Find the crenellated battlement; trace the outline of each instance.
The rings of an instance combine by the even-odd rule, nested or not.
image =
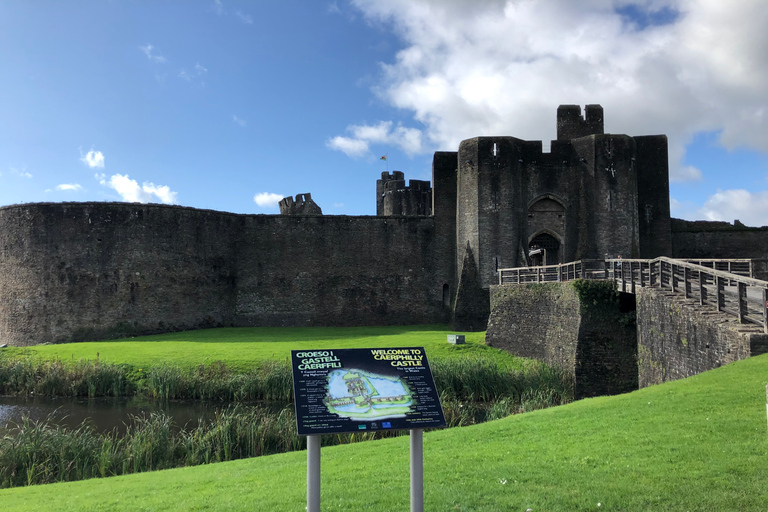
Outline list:
[[[405,174],[399,170],[390,172],[384,171],[381,175],[381,179],[377,180],[376,192],[377,216],[430,216],[432,212],[432,189],[429,181],[417,180],[410,180],[406,187]]]
[[[604,134],[604,122],[603,109],[601,105],[593,104],[585,105],[585,114],[582,118],[581,107],[578,105],[560,105],[557,110],[557,140],[562,141],[566,141],[590,135]]]

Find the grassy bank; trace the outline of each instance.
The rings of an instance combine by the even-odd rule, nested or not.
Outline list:
[[[292,406],[280,410],[233,407],[218,414],[214,420],[190,431],[181,429],[163,414],[153,413],[148,419],[135,418],[124,435],[116,433],[98,434],[86,424],[74,429],[67,429],[49,421],[33,422],[25,420],[0,439],[0,488],[102,477],[231,460],[299,449],[305,447],[305,440],[296,435],[295,420]],[[79,362],[68,366],[58,362],[38,361],[17,357],[0,359],[0,391],[52,392],[113,392],[120,388],[163,398],[201,397],[234,400],[272,397],[286,402],[291,393],[291,375],[289,367],[282,362],[264,361],[258,369],[242,374],[228,372],[222,363],[185,371],[169,366],[150,368],[144,372],[125,372],[125,366]],[[528,365],[522,370],[500,367],[490,358],[437,359],[433,369],[448,427],[464,426],[502,418],[512,414],[558,405],[572,400],[573,392],[570,378],[562,372],[540,364]],[[390,430],[349,435],[325,436],[324,443],[329,445],[376,439],[394,435]],[[138,373],[140,381],[132,380]]]
[[[470,425],[572,401],[572,381],[565,373],[536,362],[523,360],[484,345],[479,334],[471,334],[466,345],[456,347],[445,342],[447,330],[431,327],[355,329],[221,329],[174,334],[175,341],[166,339],[170,336],[140,338],[130,341],[94,342],[3,350],[0,354],[0,393],[42,396],[105,396],[138,395],[161,399],[199,399],[227,401],[292,400],[292,376],[287,360],[291,348],[426,346],[449,427]],[[189,434],[169,426],[167,418],[156,416],[131,428],[124,439],[113,435],[98,435],[85,426],[73,431],[46,424],[27,424],[0,444],[0,487],[57,482],[222,461],[259,455],[303,447],[303,439],[296,437],[292,412],[278,416],[266,413],[247,421],[230,421],[227,414],[220,417],[243,428],[236,433],[216,425],[205,426],[215,431],[227,431],[233,440],[223,457],[210,445],[214,437],[199,431]],[[174,350],[157,365],[157,351],[165,349],[165,343],[188,345],[187,351]],[[337,444],[378,437],[374,435],[335,436],[325,443]],[[157,432],[173,432],[168,440]],[[262,433],[256,443],[252,429]],[[189,457],[190,452],[207,454],[200,457]],[[226,360],[210,360],[215,355],[225,356]],[[245,365],[245,352],[253,359]]]
[[[768,379],[768,355],[762,355],[687,379],[615,397],[596,398],[470,427],[431,432],[424,436],[426,510],[491,511],[553,511],[619,510],[762,511],[768,509],[768,433],[766,429],[765,386]],[[227,463],[71,483],[0,490],[0,510],[80,511],[93,510],[171,510],[293,511],[304,509],[306,453],[294,452]],[[323,448],[323,509],[387,511],[408,509],[408,439],[400,437],[367,443]]]
[[[390,347],[425,346],[428,358],[454,358],[469,355],[481,355],[492,358],[500,364],[517,367],[523,364],[521,360],[484,344],[484,333],[464,333],[468,342],[464,345],[454,346],[446,343],[446,334],[457,333],[439,325],[423,326],[278,328],[230,328],[199,330],[100,342],[73,343],[22,348],[10,347],[0,352],[10,355],[29,355],[48,360],[75,361],[97,359],[104,363],[128,364],[140,369],[156,365],[161,361],[169,365],[185,369],[214,361],[224,361],[230,369],[243,372],[250,370],[256,362],[267,360],[288,361],[291,350],[301,350],[331,348]]]

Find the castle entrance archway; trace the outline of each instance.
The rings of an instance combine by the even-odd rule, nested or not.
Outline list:
[[[555,237],[550,234],[545,232],[534,236],[529,243],[529,256],[531,261],[531,265],[535,266],[548,265],[554,265],[560,263],[560,243]]]
[[[528,233],[532,235],[529,238],[529,258],[532,265],[553,265],[563,262],[563,250],[566,219],[564,201],[553,194],[544,194],[532,200],[528,206]]]

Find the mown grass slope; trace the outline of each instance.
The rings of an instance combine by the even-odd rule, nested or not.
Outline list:
[[[466,345],[453,346],[446,342],[446,334],[457,333],[442,325],[418,326],[357,327],[261,328],[224,328],[189,331],[108,341],[74,343],[3,349],[8,356],[28,354],[47,359],[76,360],[96,360],[113,363],[129,364],[139,368],[165,363],[186,369],[197,365],[214,361],[223,361],[232,369],[244,371],[250,369],[254,362],[266,360],[288,360],[292,350],[302,349],[424,346],[430,359],[480,355],[491,357],[501,364],[516,367],[523,364],[523,360],[484,345],[484,333],[464,333],[467,341]]]
[[[425,509],[436,511],[572,511],[577,510],[768,511],[768,430],[766,426],[765,388],[768,377],[768,354],[686,379],[619,396],[591,399],[469,427],[432,432],[425,435]],[[169,510],[296,511],[305,508],[305,451],[226,463],[63,484],[0,490],[0,510],[80,511],[101,510]],[[360,510],[383,511],[408,510],[408,439],[404,437],[323,449],[323,510]]]

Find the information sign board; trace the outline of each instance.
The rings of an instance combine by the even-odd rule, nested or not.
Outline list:
[[[369,431],[435,428],[447,426],[423,346],[402,348],[348,349],[328,350],[307,350],[291,351],[295,403],[298,435],[309,435]]]

